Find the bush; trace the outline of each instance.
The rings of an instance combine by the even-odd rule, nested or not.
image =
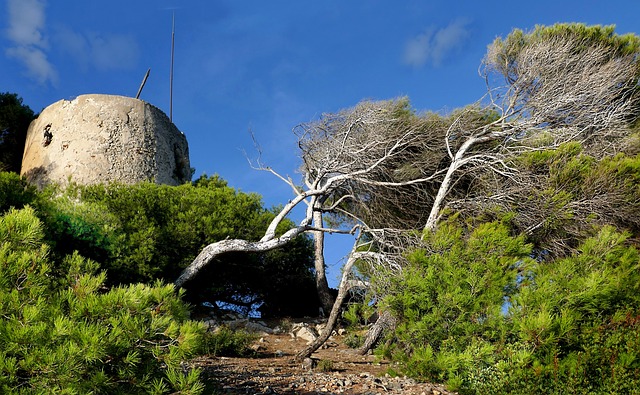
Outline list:
[[[529,250],[522,238],[509,236],[506,225],[496,223],[484,224],[471,231],[458,224],[449,222],[441,225],[429,240],[431,249],[416,251],[410,258],[411,264],[395,284],[395,292],[384,301],[399,321],[391,343],[378,351],[402,363],[406,374],[428,380],[445,382],[450,389],[466,394],[531,394],[634,393],[640,385],[640,289],[640,253],[628,243],[628,236],[608,227],[601,228],[593,237],[586,239],[571,256],[553,261],[535,261],[527,257]]]
[[[73,184],[64,190],[53,185],[39,192],[14,173],[0,172],[0,213],[14,207],[33,206],[44,225],[44,239],[50,247],[51,268],[57,275],[65,271],[64,257],[76,251],[82,256],[98,262],[109,274],[105,285],[114,286],[142,282],[150,284],[159,279],[168,282],[174,281],[185,267],[189,265],[201,250],[210,243],[229,238],[258,240],[276,213],[263,207],[259,195],[237,192],[218,177],[202,177],[193,184],[175,187],[150,183],[131,185],[118,184],[83,186]],[[316,314],[318,302],[313,275],[313,254],[310,237],[300,236],[283,248],[259,254],[231,253],[221,257],[202,271],[196,279],[187,284],[185,299],[196,305],[206,302],[230,305],[245,313],[253,312],[259,305],[263,316],[300,316]],[[294,223],[284,220],[277,232],[286,232]]]
[[[29,186],[18,174],[10,172],[0,172],[0,214],[4,213],[10,208],[21,208],[28,204],[30,204],[36,199],[37,193],[34,187]]]
[[[5,92],[0,94],[0,171],[8,171],[20,173],[27,132],[31,121],[36,117],[34,113],[28,106],[23,104],[23,100],[17,94]]]
[[[60,202],[57,207],[58,226],[64,225],[66,230],[58,232],[59,236],[74,233],[73,240],[83,240],[110,275],[110,284],[124,284],[134,282],[150,282],[158,278],[171,283],[186,268],[207,244],[229,238],[258,240],[275,214],[263,208],[259,195],[241,193],[230,187],[217,176],[201,178],[194,183],[175,187],[145,183],[134,185],[99,185],[83,187],[78,186],[68,191],[67,201],[73,200],[72,209]],[[186,285],[188,300],[195,304],[221,302],[251,309],[262,303],[266,313],[285,315],[299,313],[316,297],[311,269],[313,265],[310,239],[303,235],[284,248],[261,254],[235,253],[226,254],[201,272],[197,279]],[[286,221],[278,230],[284,232],[293,224]],[[292,300],[300,304],[292,306]]]
[[[628,235],[619,233],[610,227],[604,227],[594,236],[584,241],[577,252],[566,258],[544,263],[537,263],[531,268],[533,281],[521,287],[514,297],[509,316],[514,337],[514,343],[529,350],[531,355],[525,369],[513,372],[524,377],[523,382],[554,389],[554,393],[582,393],[587,390],[596,393],[626,392],[623,388],[636,388],[640,383],[640,361],[636,361],[636,355],[640,355],[640,328],[637,317],[640,313],[640,255],[637,250],[627,244]]]
[[[345,337],[344,342],[344,344],[350,348],[354,349],[359,348],[364,344],[365,336],[357,333],[350,333]]]
[[[438,352],[445,341],[458,347],[466,346],[471,338],[482,335],[494,339],[501,338],[500,327],[503,304],[516,284],[518,271],[526,262],[531,251],[522,237],[512,238],[507,227],[499,223],[482,224],[468,234],[454,222],[442,224],[429,240],[431,250],[420,250],[413,252],[409,258],[412,264],[396,280],[391,295],[383,301],[400,320],[396,335],[399,341],[411,343],[416,341]]]
[[[348,329],[354,330],[359,329],[364,325],[368,324],[371,317],[376,315],[376,311],[374,306],[368,298],[360,302],[353,302],[348,304],[346,309],[343,310],[342,315],[343,320]]]
[[[65,265],[68,269],[63,278],[52,277],[48,246],[42,242],[44,235],[41,223],[31,209],[11,210],[0,219],[0,262],[3,274],[0,279],[0,392],[5,393],[153,393],[160,394],[172,392],[187,394],[199,393],[203,387],[198,381],[198,370],[182,373],[180,362],[190,357],[199,349],[204,329],[202,324],[187,320],[188,310],[172,286],[156,283],[153,287],[140,284],[114,288],[108,291],[103,288],[105,273],[98,273],[96,264],[75,254],[65,257]]]
[[[102,267],[108,270],[111,266],[111,262],[116,259],[115,250],[123,242],[123,236],[119,229],[117,218],[109,212],[103,204],[70,200],[67,196],[51,196],[43,195],[47,198],[41,200],[39,207],[39,215],[46,226],[45,236],[53,251],[55,260],[77,251],[83,257],[99,262]],[[118,285],[115,281],[110,281],[109,285]],[[115,270],[110,276],[117,277]]]
[[[317,362],[316,370],[320,372],[326,373],[331,372],[334,370],[334,365],[332,361],[322,359]]]
[[[252,355],[254,352],[250,347],[252,342],[256,339],[256,335],[240,330],[233,330],[223,326],[212,332],[207,332],[203,340],[202,352],[211,356],[244,357]]]

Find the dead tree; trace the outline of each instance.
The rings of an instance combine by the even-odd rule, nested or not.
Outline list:
[[[336,326],[344,299],[350,291],[354,282],[350,280],[354,265],[358,262],[372,266],[376,266],[399,269],[400,266],[396,259],[399,257],[370,250],[375,243],[371,241],[364,243],[360,243],[360,237],[358,237],[349,255],[346,263],[343,268],[342,276],[337,296],[326,324],[322,330],[318,338],[312,342],[295,356],[297,360],[302,360],[310,356],[329,339]]]
[[[334,296],[331,294],[326,275],[326,268],[324,256],[325,232],[321,230],[313,231],[314,245],[314,260],[316,287],[322,310],[322,318],[326,313],[331,311],[335,300]],[[323,198],[317,200],[317,206],[314,210],[313,215],[313,226],[319,229],[324,228],[323,214],[320,209],[325,199]]]
[[[269,171],[286,183],[290,185],[295,195],[272,220],[261,239],[257,241],[239,240],[222,240],[206,246],[190,265],[185,269],[174,283],[176,287],[181,287],[196,275],[205,266],[211,263],[215,257],[228,252],[261,252],[283,246],[297,236],[305,232],[355,233],[355,229],[325,228],[319,223],[313,221],[315,213],[323,213],[338,209],[341,202],[358,198],[347,193],[352,189],[349,185],[362,179],[372,178],[373,173],[400,154],[415,138],[415,133],[410,130],[383,139],[365,140],[363,134],[356,132],[364,127],[382,129],[394,119],[392,102],[364,103],[339,133],[330,137],[332,143],[326,151],[319,144],[301,137],[300,144],[305,162],[304,182],[305,188],[299,187],[292,179],[282,176],[269,167],[259,166],[263,170]],[[276,234],[277,226],[299,205],[306,205],[305,215],[298,225],[281,235]],[[312,158],[310,153],[322,155]]]
[[[362,258],[371,253],[369,252],[361,252],[357,251],[359,246],[359,237],[358,237],[346,263],[343,268],[342,278],[340,283],[337,296],[330,311],[328,319],[318,338],[313,341],[304,349],[299,352],[294,358],[298,360],[302,360],[308,357],[327,341],[331,335],[336,325],[341,309],[342,303],[350,290],[349,279],[354,264],[357,260]]]
[[[554,148],[567,141],[579,141],[594,152],[615,150],[630,118],[638,111],[638,68],[637,55],[592,39],[569,28],[553,34],[533,34],[522,39],[498,40],[490,47],[481,69],[487,83],[487,96],[477,103],[444,117],[433,114],[418,117],[408,106],[408,101],[362,102],[352,109],[324,115],[317,121],[296,128],[303,164],[304,186],[300,186],[267,167],[261,166],[291,186],[295,197],[276,215],[260,241],[226,240],[208,245],[174,283],[180,287],[218,255],[229,251],[263,251],[281,246],[302,232],[330,232],[353,233],[353,229],[324,228],[321,215],[334,214],[369,233],[382,247],[378,253],[386,254],[389,250],[374,229],[430,231],[434,229],[443,210],[453,204],[476,204],[490,199],[508,204],[509,190],[504,190],[505,184],[527,189],[526,178],[521,178],[512,158],[522,152]],[[298,205],[306,205],[305,217],[298,226],[281,235],[276,234],[276,226]],[[336,300],[331,312],[339,308],[340,300]],[[478,184],[483,179],[493,179],[485,184]]]
[[[448,165],[420,178],[420,184],[435,182],[435,194],[430,204],[425,206],[430,212],[423,228],[423,235],[435,229],[441,212],[450,202],[476,204],[490,198],[507,208],[509,197],[516,196],[504,188],[508,185],[518,190],[535,188],[530,179],[520,174],[511,159],[521,152],[555,148],[568,141],[580,141],[593,156],[600,157],[618,150],[628,130],[628,122],[636,116],[638,111],[638,78],[640,71],[636,53],[626,53],[617,46],[595,41],[577,26],[562,26],[556,34],[533,33],[529,40],[497,41],[490,47],[482,69],[488,85],[488,101],[467,108],[451,120],[442,142],[446,147]],[[470,194],[451,198],[453,188],[461,179],[479,170],[509,182],[493,183],[493,189],[484,189],[481,194]],[[392,320],[379,320],[369,333],[367,346],[371,346]],[[492,87],[492,73],[497,73],[504,78],[507,85]],[[495,114],[483,122],[471,121],[475,115]],[[386,184],[378,181],[378,187]],[[387,181],[386,185],[396,185]]]

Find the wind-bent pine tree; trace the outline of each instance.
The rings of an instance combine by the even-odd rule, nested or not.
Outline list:
[[[561,24],[548,27],[539,26],[529,33],[517,30],[491,44],[482,63],[481,72],[487,83],[487,94],[477,103],[444,116],[434,114],[416,115],[404,99],[380,102],[362,102],[353,108],[334,114],[325,114],[317,121],[296,128],[303,162],[304,188],[266,168],[292,187],[296,195],[275,218],[260,241],[224,240],[207,246],[174,283],[179,288],[217,255],[232,251],[262,251],[281,246],[302,232],[330,232],[353,233],[353,229],[324,228],[321,215],[332,215],[349,220],[377,242],[377,253],[397,256],[397,252],[421,242],[409,237],[387,237],[408,230],[434,231],[444,210],[448,208],[483,206],[488,202],[508,204],[512,191],[535,188],[530,178],[523,177],[513,158],[524,153],[556,148],[570,141],[580,142],[587,150],[604,155],[617,149],[628,132],[628,123],[639,113],[638,89],[640,41],[636,35],[617,36],[613,27]],[[275,233],[278,223],[299,204],[306,205],[305,217],[298,226],[281,235]],[[372,333],[389,324],[390,315],[383,314],[388,320],[379,320]],[[342,281],[338,295],[344,294],[348,281]],[[377,262],[390,262],[401,267],[397,259],[382,259]],[[297,357],[309,356],[315,350],[307,349]],[[366,344],[370,348],[376,340],[369,338]]]

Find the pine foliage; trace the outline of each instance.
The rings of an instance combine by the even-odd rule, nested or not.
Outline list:
[[[263,207],[260,195],[237,191],[217,176],[204,176],[192,183],[174,187],[154,184],[78,186],[67,190],[67,196],[56,201],[54,226],[62,227],[55,238],[68,247],[68,238],[79,242],[74,248],[101,262],[110,275],[110,284],[123,284],[139,282],[152,282],[158,278],[172,283],[206,245],[214,241],[229,239],[259,240],[275,213]],[[228,254],[191,284],[186,285],[189,300],[194,304],[219,301],[236,305],[247,310],[256,304],[268,304],[276,313],[305,315],[306,304],[314,304],[315,296],[312,273],[312,252],[310,238],[302,236],[292,242],[286,250],[277,250],[262,254]],[[294,224],[285,220],[279,229],[282,233]],[[299,305],[289,308],[292,300],[300,300]]]
[[[16,173],[20,173],[22,160],[22,154],[24,151],[26,136],[30,123],[36,116],[29,106],[23,104],[23,99],[14,93],[4,92],[0,92],[0,171],[8,171]]]
[[[389,342],[380,352],[401,362],[405,373],[428,380],[446,382],[450,388],[465,394],[527,394],[632,393],[640,383],[640,295],[640,252],[629,243],[629,235],[608,226],[601,227],[592,237],[585,239],[572,255],[553,260],[531,259],[531,250],[523,238],[510,235],[508,223],[485,223],[470,229],[463,225],[446,222],[429,239],[430,248],[414,252],[410,257],[411,265],[397,281],[391,295],[385,301],[401,322]]]
[[[184,268],[190,264],[202,248],[212,241],[234,239],[258,240],[275,214],[274,210],[264,209],[260,195],[241,192],[228,186],[226,182],[217,176],[203,176],[193,183],[175,187],[150,183],[131,185],[116,184],[84,186],[72,184],[67,188],[53,186],[40,192],[27,185],[17,174],[0,172],[0,214],[11,207],[20,208],[27,204],[36,208],[36,214],[44,224],[44,237],[50,247],[50,256],[56,277],[69,266],[63,261],[65,256],[77,252],[82,256],[98,262],[109,274],[106,280],[107,287],[141,282],[151,284],[159,279],[168,283],[173,282]],[[262,303],[265,315],[306,315],[316,313],[317,298],[311,269],[313,265],[311,241],[307,236],[301,236],[292,241],[287,249],[279,249],[260,254],[227,254],[186,287],[186,299],[197,306],[203,302],[221,302],[235,305],[246,312]],[[286,219],[277,230],[282,233],[294,225]]]
[[[76,254],[65,257],[66,275],[62,278],[53,277],[48,246],[43,243],[44,233],[42,225],[30,207],[20,210],[11,210],[0,218],[0,317],[0,393],[55,393],[162,394],[171,393],[194,394],[201,392],[203,386],[198,380],[198,370],[184,372],[180,364],[199,350],[204,329],[201,324],[187,320],[188,310],[172,286],[159,283],[151,286],[141,284],[119,287],[106,291],[104,287],[105,273],[99,272],[97,264]]]

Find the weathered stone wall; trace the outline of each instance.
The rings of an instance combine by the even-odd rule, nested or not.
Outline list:
[[[144,181],[151,181],[163,184],[176,185],[189,181],[191,174],[187,142],[185,137],[161,110],[143,101],[128,97],[92,94],[79,96],[71,101],[61,100],[47,107],[31,124],[28,130],[21,172],[30,182],[39,186],[52,182],[64,185],[70,180],[80,184],[90,184],[115,181],[129,184]]]

